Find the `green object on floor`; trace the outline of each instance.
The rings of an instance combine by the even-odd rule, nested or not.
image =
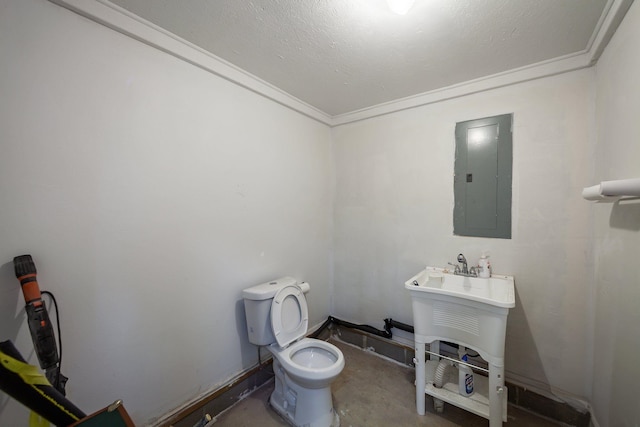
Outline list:
[[[100,413],[77,424],[78,427],[125,427],[128,425],[121,415],[118,411],[108,412],[110,411],[105,411]]]

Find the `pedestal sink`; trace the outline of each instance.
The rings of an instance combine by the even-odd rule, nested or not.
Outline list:
[[[446,269],[428,267],[405,282],[405,288],[411,293],[415,334],[416,360],[416,401],[418,414],[425,415],[425,393],[489,419],[491,427],[501,426],[506,419],[507,390],[504,384],[504,348],[508,310],[515,306],[514,280],[512,276],[494,275],[489,278],[467,277],[453,274]],[[459,344],[477,351],[489,366],[489,380],[477,375],[476,393],[470,397],[459,396],[456,386],[433,387],[433,373],[438,362],[437,356],[427,363],[425,359],[425,344],[430,344],[431,353],[438,353],[440,340]]]

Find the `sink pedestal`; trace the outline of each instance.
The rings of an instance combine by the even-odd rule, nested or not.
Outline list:
[[[500,427],[507,419],[507,390],[504,384],[504,345],[508,310],[515,305],[513,276],[497,276],[487,279],[465,277],[449,274],[446,270],[428,267],[405,283],[405,288],[411,292],[415,334],[416,396],[417,412],[423,416],[425,412],[425,393],[439,399],[489,419],[490,427]],[[457,367],[449,374],[449,383],[445,373],[445,383],[441,389],[433,386],[434,373],[439,361],[439,340],[455,343],[477,351],[489,365],[488,376],[474,375],[474,394],[467,398],[458,393]],[[430,344],[430,361],[425,358],[426,344]]]
[[[459,407],[489,420],[489,427],[498,427],[507,421],[507,389],[504,383],[504,366],[497,366],[489,363],[489,378],[476,374],[474,376],[474,387],[475,393],[469,397],[461,396],[458,392],[458,377],[457,368],[451,367],[452,372],[445,376],[443,388],[436,388],[433,384],[434,374],[439,362],[437,356],[430,360],[425,360],[426,343],[415,341],[416,387],[416,405],[418,414],[425,415],[425,394]],[[431,343],[431,349],[439,342],[435,341]]]

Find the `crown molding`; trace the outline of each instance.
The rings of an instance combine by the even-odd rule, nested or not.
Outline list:
[[[634,0],[609,0],[600,18],[585,50],[579,52],[450,86],[399,99],[343,114],[332,116],[314,107],[234,65],[140,17],[106,0],[48,0],[118,32],[187,62],[322,123],[333,127],[434,103],[502,87],[590,67],[595,64]]]
[[[603,12],[588,44],[587,50],[591,65],[595,64],[606,47],[632,4],[634,0],[609,0]]]
[[[448,100],[502,87],[576,70],[589,66],[587,56],[583,53],[578,53],[507,71],[415,95],[332,117],[332,126],[337,126],[426,105]]]
[[[586,49],[580,52],[556,58],[484,77],[377,105],[332,117],[332,125],[337,126],[447,100],[502,87],[590,67],[596,63],[634,0],[609,0],[596,26]]]
[[[171,55],[265,97],[273,101],[327,125],[331,125],[331,116],[308,104],[296,98],[284,91],[195,45],[144,19],[106,0],[48,0],[54,3],[120,33]]]

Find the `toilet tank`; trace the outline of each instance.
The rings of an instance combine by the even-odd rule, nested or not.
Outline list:
[[[251,343],[257,345],[268,345],[276,341],[272,331],[270,315],[271,306],[273,298],[279,290],[286,286],[298,284],[296,280],[290,277],[283,277],[278,279],[248,288],[243,291],[243,295],[247,325],[248,338]]]

